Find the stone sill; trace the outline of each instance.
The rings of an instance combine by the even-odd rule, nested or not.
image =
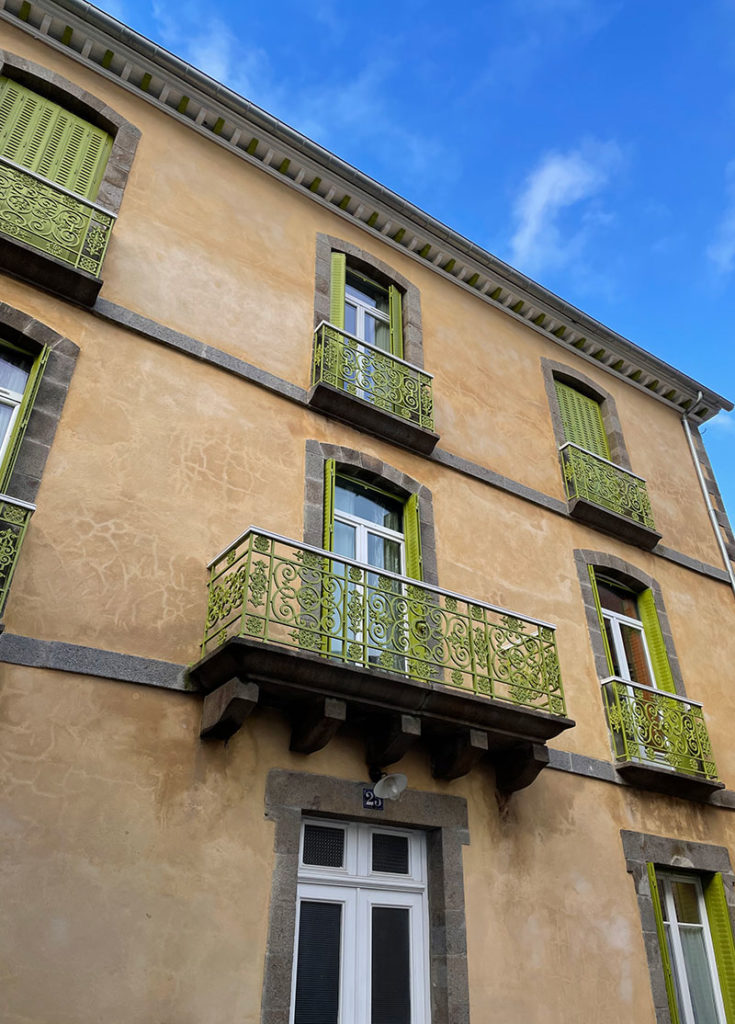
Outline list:
[[[87,272],[64,263],[10,236],[0,233],[0,270],[20,279],[38,286],[45,290],[82,305],[90,307],[94,305],[103,282]]]
[[[430,750],[434,775],[439,778],[455,778],[466,773],[485,754],[495,763],[497,787],[507,792],[527,786],[548,762],[547,740],[576,724],[568,718],[479,695],[437,683],[410,679],[405,676],[341,662],[317,655],[235,636],[192,667],[189,677],[215,700],[218,691],[238,680],[240,686],[254,687],[259,693],[242,699],[283,713],[295,724],[290,748],[306,753],[321,749],[342,724],[367,741],[367,763],[383,767],[402,757],[410,742],[420,742]],[[325,725],[319,745],[303,743],[304,722],[314,721],[316,709],[329,705],[342,718],[330,731]],[[224,740],[237,729],[224,726],[225,708],[216,720],[209,720],[202,733]],[[319,712],[326,722],[327,712]]]
[[[569,513],[571,517],[626,541],[646,550],[652,550],[660,540],[662,535],[656,531],[632,519],[617,513],[584,498],[577,497],[569,500]]]
[[[378,407],[366,400],[326,383],[319,382],[308,391],[307,401],[310,406],[367,432],[423,454],[431,454],[439,439],[438,434]]]
[[[712,794],[725,788],[724,782],[710,780],[683,772],[670,770],[663,767],[631,761],[617,763],[615,766],[619,775],[628,783],[646,789],[690,800],[707,801]]]

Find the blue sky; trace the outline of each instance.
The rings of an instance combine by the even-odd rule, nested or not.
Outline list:
[[[249,2],[108,0],[99,6],[250,99],[624,335],[735,401],[735,44],[735,0],[514,0],[450,5],[429,0],[352,5],[336,0]],[[704,436],[731,516],[735,515],[735,412],[709,423]]]

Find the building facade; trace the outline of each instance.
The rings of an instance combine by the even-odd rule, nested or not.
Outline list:
[[[3,801],[3,1020],[28,1024],[170,1021],[215,1024],[538,1024],[630,1020],[642,1024],[735,1023],[735,752],[731,746],[735,544],[698,429],[731,403],[572,307],[241,98],[80,0],[6,0],[0,7],[0,559]],[[398,799],[376,799],[374,784],[397,772],[408,781]]]

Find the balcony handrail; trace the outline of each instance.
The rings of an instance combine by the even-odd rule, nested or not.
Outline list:
[[[353,341],[361,346],[371,350],[384,357],[401,364],[429,379],[433,380],[435,375],[409,362],[404,359],[382,349],[375,345],[357,337],[344,329],[337,326],[326,320],[322,320],[313,331],[315,335],[324,327],[334,330]]]
[[[118,215],[108,208],[90,200],[41,175],[27,168],[8,159],[8,158],[0,154],[0,164],[4,164],[31,177],[45,185],[55,190],[76,200],[87,207],[94,209],[116,220]]]
[[[402,584],[413,585],[441,596],[452,598],[503,615],[534,625],[556,631],[555,625],[539,619],[525,615],[452,591],[437,587],[409,577],[402,576],[388,570],[366,564],[345,556],[299,541],[251,525],[207,564],[209,571],[231,551],[238,547],[251,532],[267,538],[347,565],[392,579]]]
[[[36,510],[37,506],[34,504],[20,499],[4,493],[0,493],[0,502],[10,502],[17,506],[19,506],[29,511],[33,514]]]
[[[652,693],[652,694],[661,695],[687,705],[702,708],[704,707],[702,703],[680,695],[673,692],[661,689],[613,675],[601,680],[601,688],[610,683],[619,683]]]
[[[574,448],[593,458],[610,466],[646,484],[645,478],[635,473],[629,469],[599,455],[573,442],[566,442],[558,447],[559,453],[569,447]]]

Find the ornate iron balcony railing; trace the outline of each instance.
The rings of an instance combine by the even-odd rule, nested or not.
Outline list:
[[[426,430],[434,431],[432,375],[395,356],[359,339],[323,320],[315,330],[312,384],[324,383],[363,399],[380,408],[401,417]]]
[[[8,594],[27,527],[35,508],[32,504],[0,494],[0,616],[3,614]]]
[[[202,656],[235,637],[293,648],[352,665],[440,683],[484,696],[562,716],[566,713],[553,626],[486,604],[252,527],[210,563],[209,599]]]
[[[631,762],[674,770],[712,782],[719,780],[701,704],[674,694],[614,677],[602,681],[602,693],[617,763]]]
[[[569,499],[581,498],[603,507],[619,515],[635,521],[652,530],[655,528],[645,480],[628,470],[568,441],[560,447],[566,492]]]
[[[13,237],[71,266],[99,276],[115,218],[113,214],[101,207],[0,156],[0,232]]]

